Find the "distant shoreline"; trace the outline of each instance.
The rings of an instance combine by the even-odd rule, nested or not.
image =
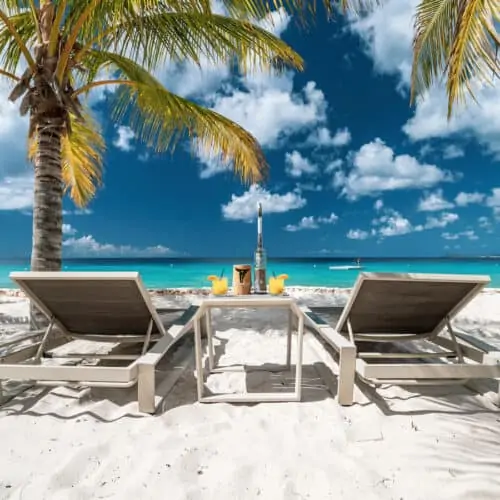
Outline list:
[[[471,261],[500,260],[500,255],[492,255],[464,256],[460,255],[436,256],[378,257],[353,255],[355,256],[338,256],[330,255],[328,256],[304,256],[296,257],[284,256],[268,257],[268,262],[298,262],[302,263],[311,262],[321,263],[322,262],[352,262],[358,260],[369,262],[387,262],[410,261]],[[103,263],[107,262],[114,263],[138,262],[179,263],[203,263],[218,262],[229,263],[250,262],[254,260],[252,255],[229,257],[175,257],[177,256],[163,257],[80,257],[64,258],[62,263],[86,263],[90,262]],[[0,264],[18,263],[29,266],[30,262],[28,257],[5,257],[0,259]]]

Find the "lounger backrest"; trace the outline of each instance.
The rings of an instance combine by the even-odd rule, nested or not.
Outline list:
[[[11,273],[11,277],[48,318],[54,317],[58,325],[69,333],[105,335],[142,335],[146,334],[150,320],[154,320],[153,333],[165,333],[163,326],[138,273],[108,272],[23,272],[21,273]]]
[[[337,330],[342,333],[348,333],[347,320],[349,319],[354,334],[361,333],[428,334],[438,332],[445,326],[447,318],[453,318],[491,279],[487,276],[416,274],[379,273],[361,273],[354,287],[348,303],[344,309],[337,325]]]

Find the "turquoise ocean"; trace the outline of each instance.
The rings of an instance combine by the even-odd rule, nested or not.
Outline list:
[[[84,259],[66,260],[63,265],[63,269],[69,271],[138,271],[148,288],[174,288],[189,287],[197,288],[211,285],[205,278],[210,274],[219,274],[224,271],[225,276],[231,277],[233,264],[251,264],[251,260],[239,259],[175,259]],[[268,264],[268,275],[285,273],[289,275],[288,286],[342,287],[351,287],[361,269],[346,269],[355,264],[354,259],[322,259],[269,259]],[[362,271],[371,272],[400,272],[490,275],[492,287],[500,288],[500,259],[487,258],[477,259],[365,259],[361,260]],[[0,288],[15,288],[9,278],[9,272],[29,270],[29,262],[20,260],[0,260]]]

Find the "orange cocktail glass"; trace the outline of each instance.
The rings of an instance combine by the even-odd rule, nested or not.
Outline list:
[[[284,274],[282,274],[278,276],[274,276],[269,279],[269,293],[272,295],[279,295],[283,294],[285,287],[285,280],[288,279],[288,275]]]
[[[214,275],[210,275],[207,280],[211,281],[212,285],[212,293],[215,295],[224,295],[227,293],[228,289],[228,281],[226,277],[218,277]]]

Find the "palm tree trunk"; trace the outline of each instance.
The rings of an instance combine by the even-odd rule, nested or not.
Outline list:
[[[64,128],[64,120],[60,117],[44,117],[39,120],[37,127],[37,136],[39,143],[34,168],[35,172],[33,218],[33,238],[32,242],[31,271],[57,271],[61,269],[62,255],[62,206],[63,192],[62,173],[61,140]],[[32,325],[39,328],[46,323],[46,318],[31,304],[31,311]]]

